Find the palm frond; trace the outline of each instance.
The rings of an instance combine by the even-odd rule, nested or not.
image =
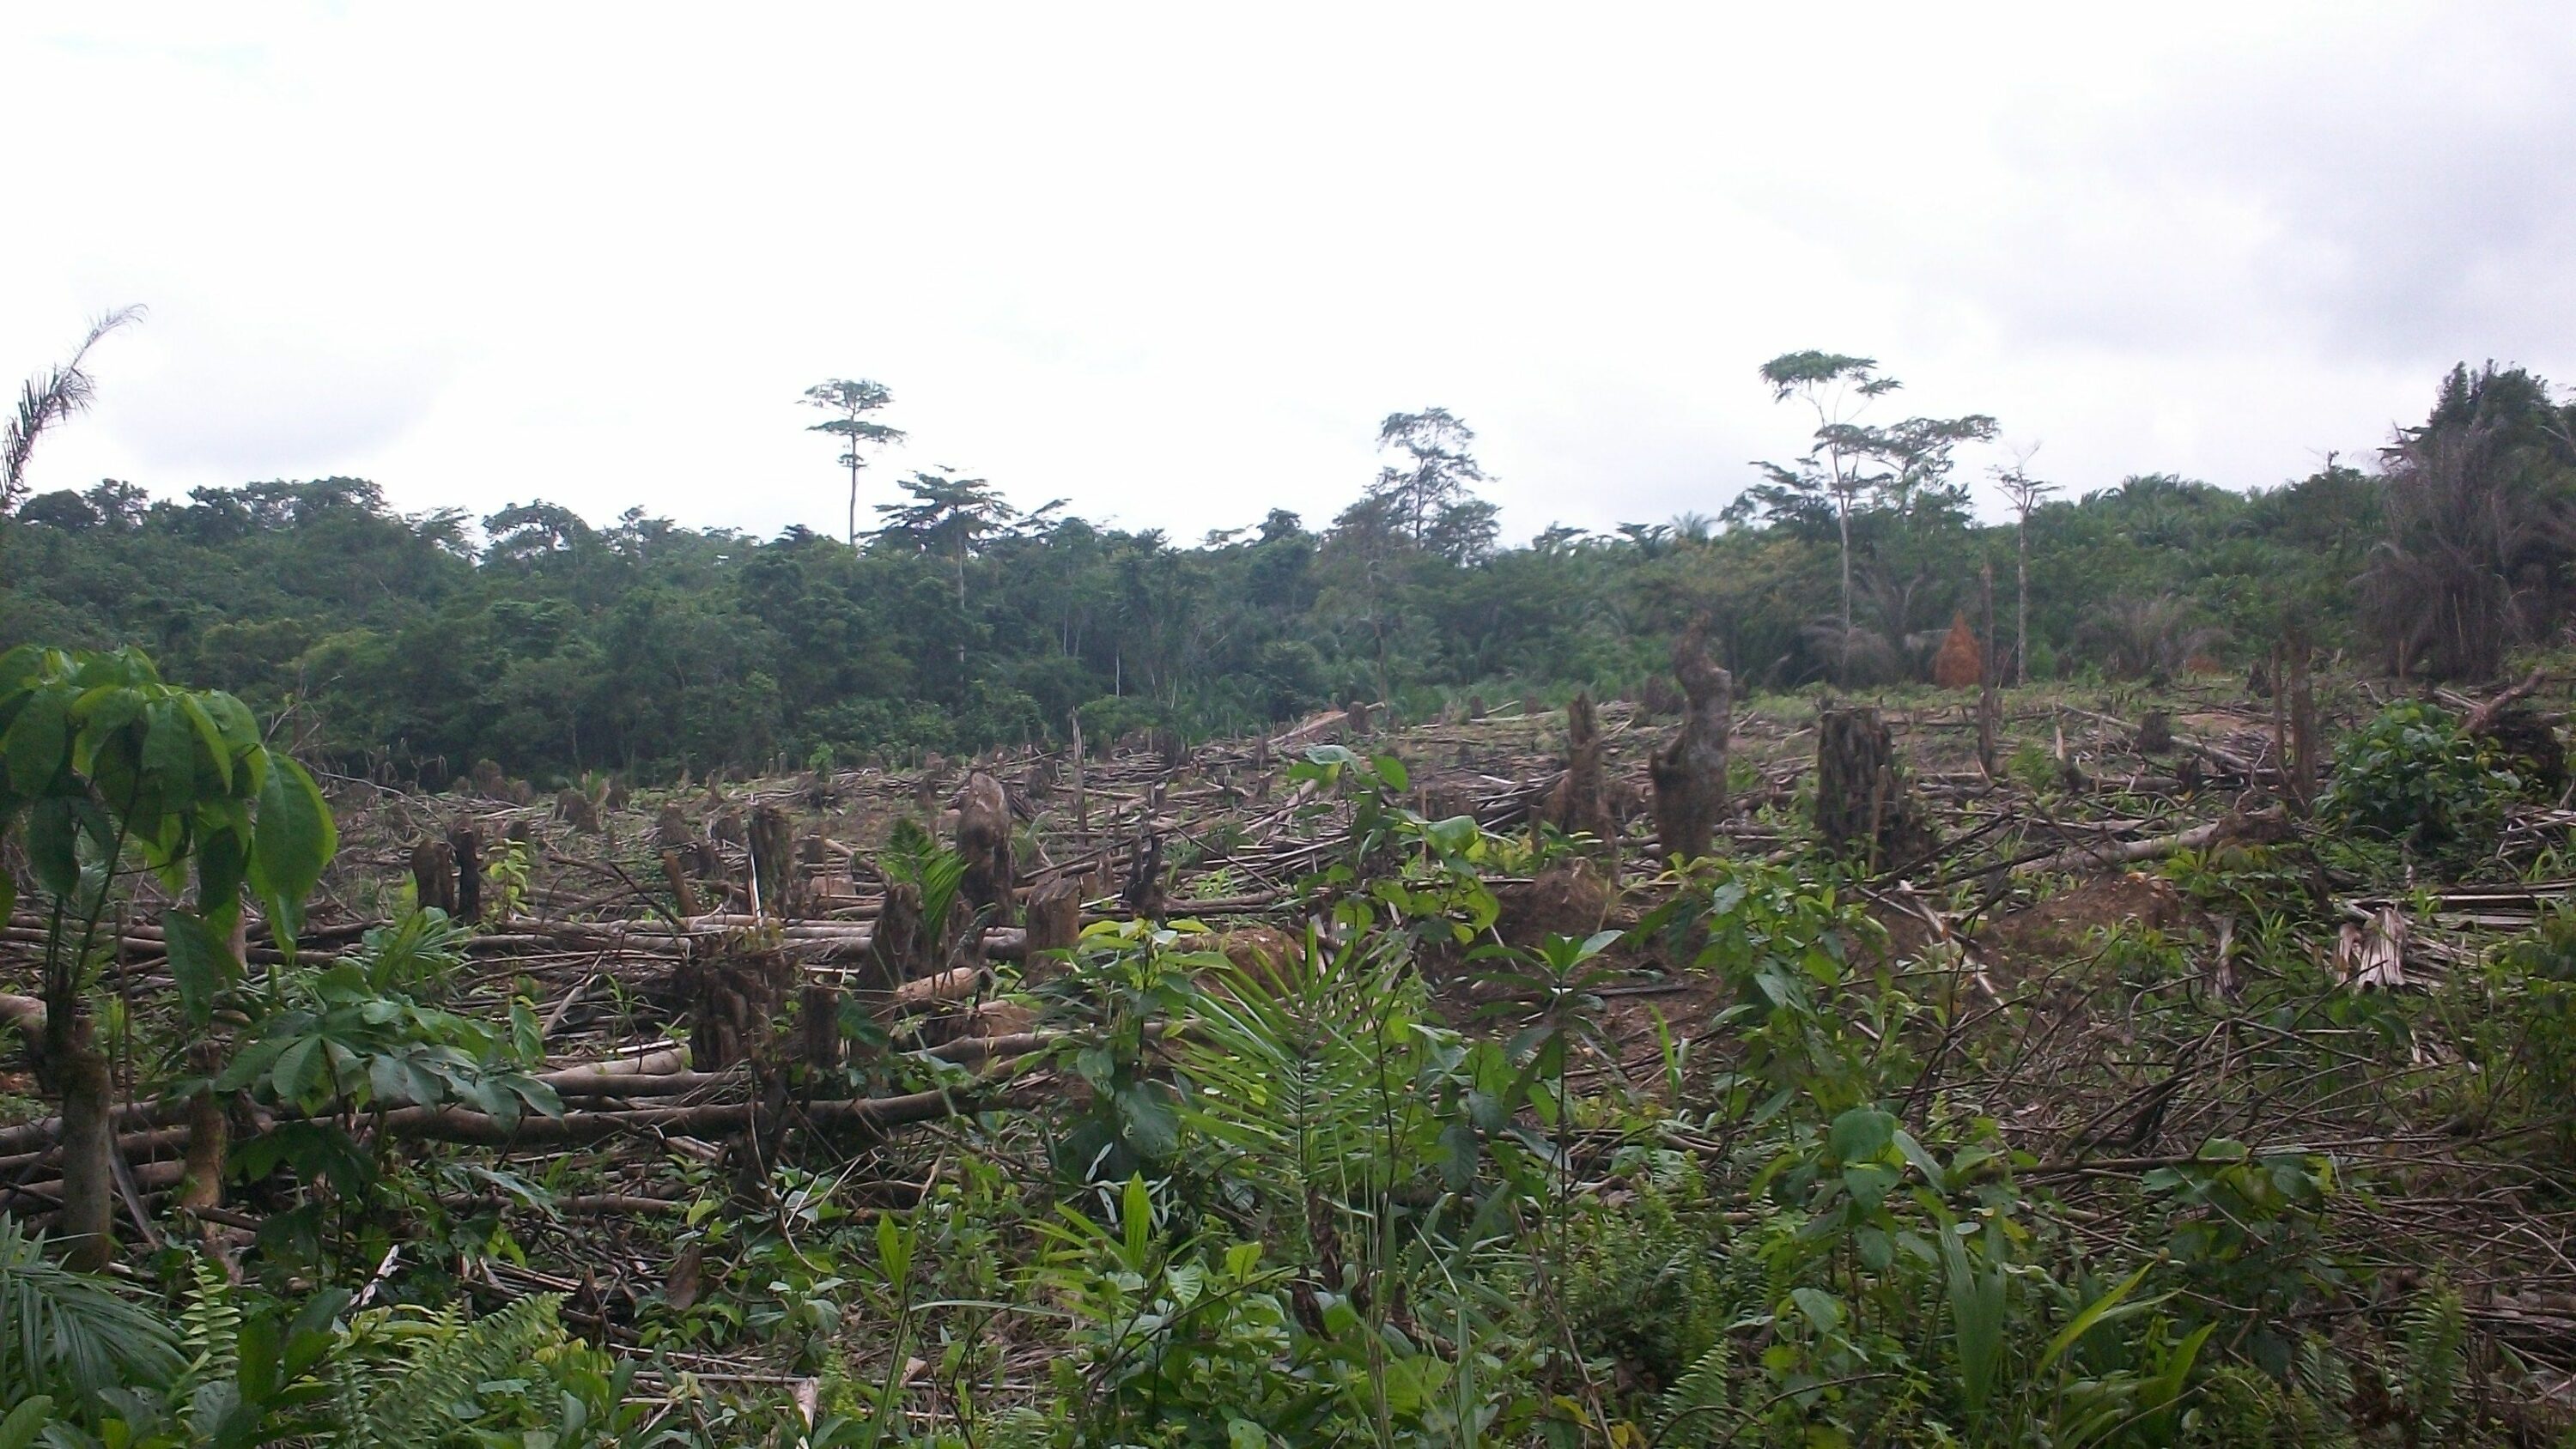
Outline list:
[[[95,400],[95,382],[82,367],[88,352],[111,332],[139,318],[145,309],[129,305],[98,317],[70,360],[23,383],[17,410],[0,434],[0,510],[11,504],[24,487],[24,473],[38,439],[47,428],[86,410]]]
[[[164,1386],[184,1368],[175,1331],[158,1314],[125,1296],[110,1279],[68,1269],[48,1258],[42,1235],[27,1233],[13,1217],[0,1213],[0,1382],[13,1394],[63,1389],[81,1400],[120,1386]]]

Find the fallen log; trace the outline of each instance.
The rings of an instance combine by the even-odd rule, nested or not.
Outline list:
[[[2275,843],[2289,836],[2289,822],[2278,809],[2244,814],[2230,813],[2219,820],[2178,832],[2134,841],[2085,844],[2015,867],[2015,874],[2038,874],[2097,866],[2111,866],[2129,864],[2227,843]]]
[[[571,1112],[559,1117],[526,1115],[512,1121],[458,1108],[404,1108],[384,1115],[381,1131],[394,1139],[516,1146],[587,1143],[638,1131],[712,1137],[750,1128],[764,1113],[758,1102]],[[891,1097],[808,1102],[788,1109],[804,1121],[816,1126],[886,1128],[974,1113],[1017,1104],[1019,1092],[986,1093],[972,1090],[935,1090]]]

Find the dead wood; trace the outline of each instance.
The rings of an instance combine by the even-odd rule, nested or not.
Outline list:
[[[1007,799],[999,779],[980,770],[969,776],[961,796],[956,835],[958,853],[966,863],[959,894],[969,908],[985,921],[1010,925],[1014,912],[1012,907],[1015,876],[1012,854],[1011,817]]]
[[[1876,708],[1856,707],[1824,710],[1818,717],[1815,823],[1828,849],[1861,862],[1868,870],[1903,869],[1930,856],[1938,839],[1894,752],[1890,733]]]
[[[1708,657],[1704,628],[1694,627],[1675,644],[1674,669],[1683,697],[1684,720],[1674,738],[1649,761],[1659,853],[1667,859],[1696,859],[1706,855],[1716,826],[1726,813],[1728,759],[1732,705],[1732,677]]]
[[[1618,832],[1609,807],[1604,785],[1603,758],[1604,747],[1594,706],[1587,690],[1577,693],[1567,708],[1567,766],[1550,797],[1547,811],[1550,822],[1569,835],[1587,835],[1615,850]]]
[[[456,867],[455,919],[470,925],[481,921],[482,886],[480,857],[481,841],[476,827],[471,822],[460,822],[451,828],[448,838],[449,851]]]
[[[414,847],[410,860],[417,904],[422,909],[437,909],[453,918],[458,909],[454,852],[448,842],[440,839],[424,839]]]

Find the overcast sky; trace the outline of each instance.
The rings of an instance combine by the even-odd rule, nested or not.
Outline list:
[[[2240,487],[2281,483],[2420,417],[2453,359],[2496,357],[2576,381],[2576,23],[2564,4],[2233,4],[2202,6],[1940,6],[721,6],[421,5],[14,7],[0,23],[0,109],[19,156],[0,217],[0,375],[36,371],[106,306],[147,303],[150,319],[94,355],[102,403],[39,452],[37,488],[128,478],[160,494],[267,477],[370,476],[405,510],[549,498],[604,520],[633,505],[695,525],[841,530],[845,488],[798,395],[833,375],[882,380],[912,441],[872,470],[871,503],[906,469],[942,465],[989,478],[1010,497],[1191,538],[1286,505],[1321,524],[1370,477],[1379,417],[1438,403],[1474,425],[1509,535],[1716,510],[1804,429],[1754,378],[1762,359],[1806,346],[1872,354],[1906,383],[1906,411],[1990,411],[2038,472],[2083,489],[2158,470]]]

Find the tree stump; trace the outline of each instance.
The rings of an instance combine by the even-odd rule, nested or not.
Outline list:
[[[1588,834],[1615,851],[1618,831],[1608,805],[1603,776],[1603,744],[1589,691],[1577,693],[1567,709],[1568,766],[1551,793],[1547,812],[1550,822],[1569,835]]]
[[[871,987],[889,997],[900,984],[927,973],[929,952],[925,940],[924,902],[918,885],[910,881],[888,880],[885,885],[885,898],[873,930],[869,956],[874,969]]]
[[[2135,740],[2135,749],[2143,755],[2160,755],[2170,752],[2174,747],[2170,713],[2159,709],[2145,712],[2142,716]]]
[[[761,909],[786,920],[798,913],[790,884],[795,880],[793,830],[786,812],[774,805],[763,804],[755,808],[745,834],[751,857],[753,888]]]
[[[1817,827],[1827,849],[1872,871],[1907,868],[1930,855],[1937,839],[1895,756],[1889,731],[1875,708],[1827,709],[1819,714],[1815,814]]]
[[[1082,895],[1078,878],[1068,875],[1053,878],[1034,888],[1028,899],[1025,920],[1027,934],[1024,979],[1034,983],[1057,974],[1064,964],[1050,953],[1069,951],[1079,938]]]
[[[773,951],[687,962],[681,969],[691,1016],[691,1066],[698,1071],[722,1071],[749,1061],[772,1034],[788,990],[794,985],[795,967],[782,955]]]
[[[1732,699],[1731,676],[1709,659],[1703,630],[1694,628],[1675,644],[1674,667],[1683,700],[1684,720],[1672,741],[1650,758],[1649,769],[1659,853],[1666,858],[1696,859],[1708,854],[1713,833],[1726,810]]]
[[[688,822],[683,808],[675,801],[666,803],[660,809],[656,823],[654,841],[657,849],[668,851],[679,850],[692,844],[697,837]]]
[[[414,847],[410,861],[415,889],[416,906],[420,909],[437,909],[453,919],[458,911],[456,865],[453,849],[446,840],[425,839]]]
[[[481,919],[480,838],[476,827],[470,823],[459,823],[451,828],[447,843],[456,868],[455,919],[467,925],[478,924]]]
[[[1167,905],[1162,866],[1163,843],[1158,835],[1148,831],[1139,836],[1131,859],[1127,879],[1121,893],[1123,903],[1134,917],[1159,922],[1165,917]]]
[[[601,822],[596,804],[589,795],[579,789],[567,788],[559,792],[556,803],[557,812],[578,834],[601,834]]]
[[[965,864],[959,896],[980,920],[993,924],[1009,924],[1013,916],[1015,870],[1012,852],[1011,815],[1006,794],[998,778],[979,770],[970,776],[961,795],[956,831],[957,849]]]
[[[811,983],[803,986],[799,1006],[801,1056],[809,1071],[820,1074],[835,1072],[842,1063],[843,1042],[840,1030],[841,989],[829,983]]]

